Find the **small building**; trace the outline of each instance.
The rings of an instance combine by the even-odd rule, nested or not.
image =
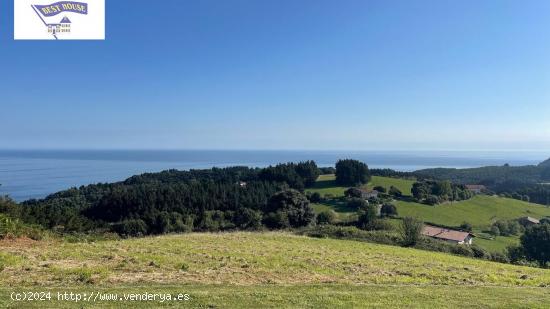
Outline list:
[[[483,185],[466,185],[466,188],[470,191],[475,194],[480,194],[487,190],[487,188]]]
[[[58,24],[48,24],[48,33],[55,34],[53,35],[60,33],[69,33],[71,30],[71,22],[68,17],[64,17]]]
[[[518,219],[518,222],[525,227],[535,225],[540,224],[540,222],[538,219],[527,216],[528,217],[523,217]]]
[[[450,229],[431,226],[425,226],[422,232],[422,235],[441,240],[456,244],[462,244],[471,245],[474,237],[474,235],[468,232],[459,231]]]
[[[241,187],[244,188],[247,186],[247,182],[242,181],[238,181],[236,184]]]
[[[361,198],[365,199],[369,200],[367,199],[373,198],[377,198],[380,192],[376,190],[360,189],[361,193]]]

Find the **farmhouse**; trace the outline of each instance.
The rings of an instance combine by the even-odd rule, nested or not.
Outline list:
[[[486,190],[486,187],[483,185],[466,185],[466,188],[470,191],[475,194],[479,194],[484,193],[482,192]]]
[[[518,219],[518,222],[525,227],[539,224],[540,222],[538,219],[527,216],[528,217],[523,217]]]
[[[434,238],[457,244],[464,244],[471,245],[474,235],[468,232],[465,232],[443,228],[431,226],[425,226],[422,232],[422,235]]]
[[[379,194],[380,193],[376,190],[360,189],[361,193],[361,198],[365,199],[376,198],[377,198]]]

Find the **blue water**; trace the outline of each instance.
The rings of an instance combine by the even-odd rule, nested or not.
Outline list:
[[[402,171],[409,171],[434,167],[448,167],[459,168],[509,164],[514,165],[525,165],[536,164],[550,157],[550,153],[536,152],[465,152],[417,151],[371,151],[365,152],[341,151],[166,151],[29,151],[0,151],[0,195],[8,194],[17,201],[44,197],[49,194],[72,187],[101,182],[111,182],[124,180],[132,175],[169,169],[177,169],[181,170],[239,165],[243,166],[260,167],[291,161],[315,160],[319,166],[332,166],[339,158],[352,158],[366,162],[371,168],[390,168]]]

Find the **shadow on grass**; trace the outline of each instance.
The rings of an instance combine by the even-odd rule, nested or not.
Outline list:
[[[333,208],[334,211],[344,213],[355,212],[358,210],[357,209],[353,207],[349,207],[347,202],[345,198],[336,198],[334,199],[326,200],[322,203]]]
[[[318,181],[310,188],[315,189],[328,189],[336,187],[338,187],[338,186],[334,180],[321,180],[323,181]]]

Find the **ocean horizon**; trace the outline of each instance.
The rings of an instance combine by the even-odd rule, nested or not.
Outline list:
[[[549,158],[550,153],[542,151],[325,151],[303,150],[0,150],[0,194],[9,196],[17,201],[42,198],[50,194],[73,187],[97,183],[122,181],[133,175],[170,169],[184,170],[234,166],[263,167],[280,163],[314,160],[320,167],[333,166],[338,159],[355,159],[367,163],[370,168],[389,168],[400,171],[413,171],[428,168],[442,167],[449,168],[468,168],[509,164],[513,166],[535,165]]]

